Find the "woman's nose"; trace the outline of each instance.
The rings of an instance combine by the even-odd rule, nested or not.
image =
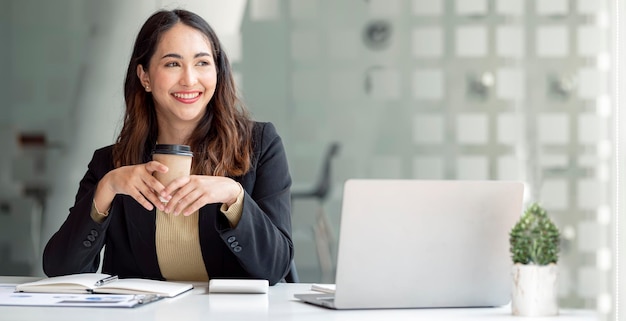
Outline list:
[[[192,69],[194,68],[185,68],[182,75],[180,82],[181,85],[189,87],[195,85],[197,82],[197,76],[195,70]]]

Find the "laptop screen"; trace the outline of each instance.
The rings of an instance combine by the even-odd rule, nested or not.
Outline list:
[[[510,300],[511,269],[512,263],[509,253],[508,233],[522,213],[523,183],[506,181],[460,181],[351,179],[344,184],[336,281],[336,294],[335,305],[340,308],[458,307],[491,306],[506,305]]]

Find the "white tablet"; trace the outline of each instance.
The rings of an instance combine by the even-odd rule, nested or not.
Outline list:
[[[209,282],[209,293],[247,293],[262,294],[268,292],[269,284],[268,280],[258,279],[211,279]]]

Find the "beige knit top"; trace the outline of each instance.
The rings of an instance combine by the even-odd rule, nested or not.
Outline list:
[[[209,279],[204,263],[199,242],[198,211],[188,216],[181,215],[177,216],[165,213],[156,209],[156,228],[155,243],[158,263],[161,273],[166,280],[175,281],[205,281]],[[228,207],[223,203],[220,210],[229,221],[232,227],[237,226],[242,214],[244,192],[242,188],[235,203]],[[94,205],[92,205],[91,216],[93,220],[99,223],[103,222],[109,212],[99,213]]]

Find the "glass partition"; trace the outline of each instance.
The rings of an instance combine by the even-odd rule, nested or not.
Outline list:
[[[342,185],[347,178],[396,178],[522,180],[527,184],[525,204],[535,200],[544,205],[562,231],[559,296],[563,307],[595,308],[607,317],[611,310],[614,198],[615,104],[611,95],[612,52],[609,1],[418,0],[340,1],[322,0],[250,0],[242,30],[242,61],[236,65],[242,91],[256,117],[276,123],[286,143],[296,191],[313,189],[323,176],[321,172],[329,146],[336,141],[341,148],[332,160],[332,189],[326,197],[294,198],[293,209],[296,260],[302,281],[333,282]]]

